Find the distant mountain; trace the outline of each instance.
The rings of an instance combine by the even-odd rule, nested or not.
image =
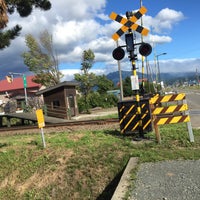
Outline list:
[[[119,82],[119,71],[114,71],[116,72],[112,72],[108,74],[107,75],[106,77],[108,78],[108,79],[113,81],[115,85]],[[126,77],[131,77],[129,76],[133,75],[132,71],[121,71],[123,81]],[[136,74],[140,77],[142,77],[142,74],[139,72]]]
[[[177,81],[177,80],[182,81],[186,81],[195,80],[196,78],[196,73],[194,72],[175,72],[171,73],[161,73],[160,76],[163,81],[169,84],[171,84]],[[115,85],[119,82],[119,72],[117,71],[107,74],[106,76],[108,79],[113,81]],[[121,71],[123,81],[126,77],[130,77],[133,74],[132,71]],[[148,78],[149,78],[151,82],[153,78],[155,81],[155,76],[153,76],[153,77],[149,75]],[[139,71],[137,74],[141,79],[142,75]],[[144,77],[147,78],[147,74],[144,74]]]

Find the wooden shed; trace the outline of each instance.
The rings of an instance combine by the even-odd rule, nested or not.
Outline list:
[[[38,95],[43,95],[43,98],[45,106],[45,114],[47,114],[49,116],[61,118],[66,119],[71,119],[71,117],[78,115],[78,109],[76,97],[76,86],[79,84],[76,82],[70,81],[66,81],[61,83],[60,83],[55,86],[42,90],[36,93]]]

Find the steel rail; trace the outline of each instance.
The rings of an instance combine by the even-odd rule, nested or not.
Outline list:
[[[45,124],[45,129],[51,128],[62,127],[64,126],[69,127],[79,126],[92,125],[104,125],[108,124],[117,123],[118,121],[118,119],[114,118],[110,118],[108,119],[90,120],[79,120],[67,122],[58,123],[50,124]],[[38,129],[38,126],[36,125],[24,125],[22,126],[18,126],[4,127],[0,127],[0,135],[3,132],[8,132],[24,130]]]

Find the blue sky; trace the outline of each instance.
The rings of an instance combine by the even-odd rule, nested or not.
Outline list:
[[[182,58],[195,58],[200,56],[199,40],[200,30],[199,23],[198,21],[200,17],[199,5],[199,1],[195,0],[156,0],[158,1],[152,0],[143,0],[142,3],[148,10],[146,14],[154,17],[155,17],[161,9],[167,8],[175,10],[183,13],[184,19],[172,26],[171,30],[166,30],[166,34],[172,38],[172,42],[156,46],[156,50],[159,54],[159,52],[168,52],[163,59]],[[131,0],[120,1],[110,0],[106,7],[106,13],[109,14],[112,10],[119,14],[125,13],[126,11],[139,8],[140,6],[140,0],[135,1]]]
[[[60,65],[60,69],[65,75],[64,80],[72,80],[74,73],[80,73],[82,51],[89,49],[93,50],[95,54],[95,64],[91,71],[97,74],[105,74],[118,70],[117,62],[112,57],[112,52],[116,46],[115,41],[111,38],[113,33],[118,30],[121,25],[109,18],[110,13],[113,11],[121,15],[125,15],[126,11],[137,10],[140,6],[140,0],[80,0],[75,2],[74,0],[51,0],[52,6],[52,10],[45,12],[36,9],[28,18],[20,18],[16,13],[10,16],[8,27],[12,27],[16,24],[20,24],[23,28],[19,37],[13,41],[10,47],[2,51],[0,55],[1,63],[0,68],[2,77],[9,72],[17,72],[29,74],[28,67],[24,65],[21,55],[27,49],[25,43],[25,34],[31,34],[37,38],[42,31],[47,30],[52,34],[54,46],[57,53]],[[148,11],[143,17],[143,26],[149,29],[150,31],[147,37],[144,37],[144,41],[149,43],[154,47],[152,53],[148,58],[150,67],[155,70],[155,55],[166,52],[167,54],[159,57],[160,67],[161,72],[179,72],[200,70],[200,54],[199,41],[200,29],[198,25],[200,16],[199,5],[199,1],[195,0],[142,0],[142,4],[146,7]],[[131,70],[131,66],[127,55],[121,62],[122,70]],[[124,45],[124,34],[119,40],[120,45]],[[140,71],[141,57],[139,54],[137,64]],[[135,40],[140,41],[140,33]]]

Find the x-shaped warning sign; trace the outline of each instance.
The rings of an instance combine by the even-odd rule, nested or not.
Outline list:
[[[117,32],[112,35],[112,37],[115,41],[119,39],[128,29],[132,29],[146,36],[148,34],[149,30],[135,23],[141,16],[147,12],[147,9],[143,6],[129,19],[127,19],[119,15],[114,12],[111,13],[110,16],[111,19],[116,21],[124,25],[117,31]]]

